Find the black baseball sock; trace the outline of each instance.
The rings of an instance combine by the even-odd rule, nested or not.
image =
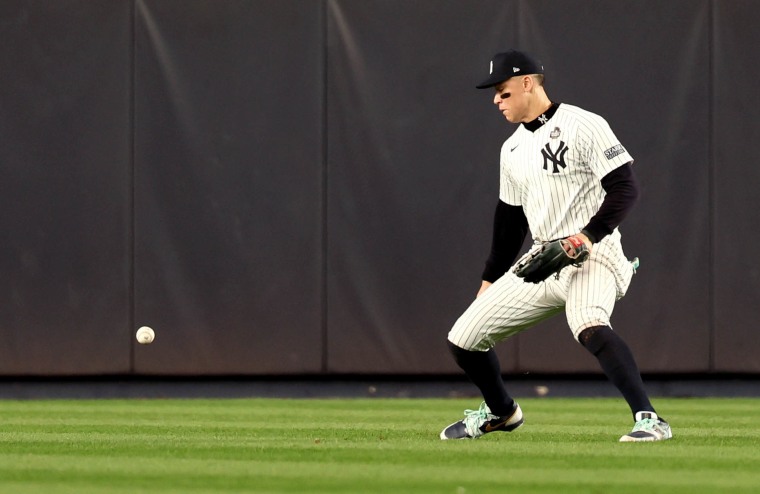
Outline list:
[[[630,407],[633,414],[639,411],[655,411],[644,388],[642,379],[633,355],[625,341],[608,326],[597,326],[583,330],[579,336],[580,343],[590,352],[596,356],[603,370],[608,378],[619,390]]]
[[[499,361],[493,348],[486,352],[465,350],[448,341],[448,346],[455,360],[474,384],[480,389],[486,403],[494,415],[505,416],[512,414],[516,404],[506,391],[502,378]]]

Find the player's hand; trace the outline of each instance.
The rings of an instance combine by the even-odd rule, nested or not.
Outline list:
[[[491,282],[486,281],[482,281],[481,287],[480,288],[477,294],[476,298],[483,294],[492,284]]]
[[[584,233],[578,233],[572,236],[575,237],[581,240],[586,246],[590,253],[593,244],[591,241]]]

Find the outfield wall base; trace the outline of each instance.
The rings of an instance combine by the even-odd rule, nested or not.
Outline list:
[[[477,389],[465,380],[457,378],[445,379],[427,379],[374,377],[353,377],[333,380],[317,379],[215,379],[211,378],[187,379],[82,378],[51,380],[0,380],[0,399],[54,399],[187,398],[367,398],[478,398]],[[645,377],[646,386],[652,397],[760,397],[760,377],[687,377],[671,378],[659,376]],[[618,391],[601,376],[566,377],[548,376],[528,376],[521,378],[505,376],[506,386],[515,397],[618,397]]]

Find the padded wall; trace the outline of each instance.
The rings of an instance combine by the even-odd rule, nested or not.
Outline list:
[[[321,371],[323,355],[322,291],[323,69],[323,33],[320,2],[284,1],[209,1],[159,0],[137,2],[135,44],[135,326],[151,325],[159,336],[152,346],[135,348],[136,373],[191,374],[310,373]]]
[[[484,254],[489,250],[492,217],[498,194],[498,153],[506,128],[494,124],[489,101],[473,87],[490,57],[491,46],[514,44],[514,35],[505,27],[515,16],[515,3],[499,1],[483,2],[482,9],[465,8],[460,1],[420,2],[412,10],[405,0],[376,2],[328,1],[328,238],[328,369],[338,372],[436,373],[456,371],[445,345],[447,330],[479,289]],[[510,357],[514,341],[499,349]],[[506,358],[505,367],[514,369],[515,358]]]
[[[514,130],[493,107],[490,92],[475,90],[493,53],[512,46],[534,51],[545,61],[549,96],[603,114],[634,157],[643,197],[621,228],[627,253],[641,258],[642,268],[613,316],[613,325],[631,345],[644,372],[759,372],[753,310],[760,293],[760,271],[728,250],[758,243],[757,169],[753,160],[759,125],[744,114],[755,105],[755,68],[746,52],[760,41],[754,25],[760,6],[749,0],[653,0],[513,1],[405,0],[5,0],[0,5],[0,286],[0,375],[145,374],[149,375],[388,374],[458,374],[445,347],[446,332],[475,295],[490,244],[492,217],[498,194],[498,153],[503,140]],[[498,347],[505,372],[597,372],[596,363],[572,338],[561,315]],[[132,335],[141,324],[155,327],[158,337],[152,346],[137,346]]]
[[[130,326],[130,97],[131,2],[124,0],[63,0],[52,2],[5,0],[0,5],[0,212],[0,374],[73,374],[125,372],[129,370]]]
[[[760,140],[760,126],[747,116],[747,112],[760,106],[760,98],[756,82],[760,76],[760,68],[754,63],[748,63],[751,50],[760,43],[760,34],[757,29],[758,3],[746,0],[714,3],[714,61],[711,71],[714,89],[711,102],[713,133],[711,154],[712,168],[712,206],[710,219],[713,229],[711,239],[713,250],[712,263],[715,331],[712,340],[714,369],[735,372],[760,372],[760,340],[757,333],[757,308],[760,297],[760,268],[733,250],[757,244],[760,239],[760,205],[756,186],[760,181],[760,169],[757,165],[757,147]]]

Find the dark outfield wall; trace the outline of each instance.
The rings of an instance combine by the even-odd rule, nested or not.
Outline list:
[[[493,53],[512,46],[528,49],[544,58],[549,96],[603,114],[634,157],[644,194],[622,228],[626,250],[643,261],[627,297],[615,308],[614,327],[631,343],[644,372],[760,372],[760,338],[755,338],[760,269],[752,260],[753,246],[760,245],[757,152],[760,128],[751,111],[760,103],[756,85],[760,72],[749,51],[760,43],[760,5],[750,0],[445,1],[340,0],[3,0],[0,13],[0,375],[80,375],[128,373],[166,375],[377,373],[445,374],[458,372],[444,348],[447,329],[474,296],[490,242],[491,219],[498,192],[498,150],[511,129],[491,106],[490,93],[474,90]],[[596,372],[596,363],[573,341],[562,316],[499,347],[505,372]],[[156,343],[145,347],[134,343],[134,330],[143,324],[156,328]]]

